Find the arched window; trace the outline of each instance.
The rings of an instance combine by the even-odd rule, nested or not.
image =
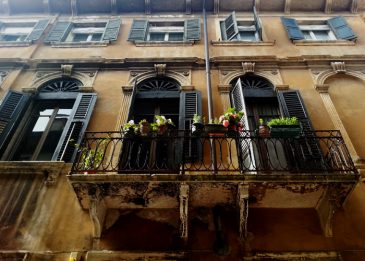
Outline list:
[[[31,97],[25,94],[10,91],[5,98],[18,97],[16,100],[12,99],[5,100],[5,102],[0,109],[0,111],[7,108],[14,111],[12,118],[7,126],[5,131],[0,132],[0,139],[3,139],[2,147],[4,153],[3,158],[14,160],[37,160],[41,161],[56,160],[72,161],[75,155],[75,146],[70,146],[70,140],[80,144],[82,135],[86,128],[96,101],[96,94],[92,93],[83,94],[79,93],[82,83],[76,79],[68,78],[61,78],[47,82],[41,86],[38,93]],[[11,142],[9,138],[15,134]],[[3,138],[7,135],[7,141]],[[6,144],[9,148],[5,150]]]

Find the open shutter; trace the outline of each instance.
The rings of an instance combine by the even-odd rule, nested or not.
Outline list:
[[[41,36],[44,31],[45,30],[49,23],[49,19],[45,19],[43,20],[39,20],[35,26],[34,27],[31,33],[27,36],[26,41],[31,41],[29,42],[36,41],[37,41]]]
[[[52,160],[71,162],[73,161],[76,155],[76,148],[74,144],[81,144],[83,134],[86,130],[87,126],[92,114],[93,109],[95,105],[97,96],[95,93],[79,93],[73,107],[73,112],[64,129],[54,154]],[[72,144],[69,142],[72,141]]]
[[[201,92],[197,91],[193,91],[189,92],[181,92],[180,97],[180,101],[179,124],[179,129],[188,131],[190,133],[192,123],[194,114],[202,115],[201,96]],[[183,152],[185,161],[192,161],[197,159],[201,157],[202,153],[202,145],[199,138],[194,138],[192,139],[184,140],[184,145],[183,143],[184,150]],[[181,155],[181,151],[180,153],[176,155]],[[182,145],[180,141],[180,147]]]
[[[306,38],[304,36],[298,25],[296,20],[291,18],[281,17],[282,22],[288,34],[288,37],[292,40],[302,40]]]
[[[148,21],[146,20],[133,20],[133,22],[129,35],[128,41],[145,41],[146,36],[148,27]]]
[[[184,27],[185,33],[185,39],[188,41],[199,41],[200,39],[201,32],[200,19],[189,19],[185,21],[185,29]]]
[[[347,40],[353,40],[357,39],[357,35],[353,32],[351,28],[347,23],[343,17],[339,16],[337,17],[332,18],[328,20],[327,21],[328,25],[329,25],[335,34],[337,38]]]
[[[262,41],[263,40],[262,35],[262,25],[261,20],[257,13],[256,7],[254,5],[253,11],[254,15],[254,19],[256,30],[259,35],[259,39]]]
[[[232,90],[231,95],[232,107],[239,111],[243,111],[244,115],[241,119],[244,129],[248,130],[249,127],[246,108],[241,81],[242,80],[238,79],[236,84]],[[250,138],[246,139],[241,138],[239,146],[239,150],[240,162],[242,169],[248,170],[255,169],[254,152]],[[241,137],[245,134],[240,133]]]
[[[119,32],[121,23],[121,19],[119,18],[117,19],[113,19],[109,20],[107,24],[102,38],[104,42],[105,41],[116,41],[118,37]]]
[[[0,156],[2,155],[7,145],[10,140],[12,134],[21,118],[22,114],[26,108],[29,103],[30,99],[30,95],[17,92],[9,91],[5,96],[1,105],[0,106]]]
[[[313,128],[302,99],[300,95],[299,91],[293,90],[288,91],[282,91],[278,92],[278,97],[284,117],[295,117],[298,119],[302,126],[304,134],[304,138],[299,140],[295,150],[296,152],[296,158],[301,162],[296,162],[300,164],[301,168],[312,167],[320,168],[322,163],[321,161],[322,155],[318,143],[315,138],[315,134],[312,132]]]
[[[57,22],[49,33],[44,41],[44,42],[48,43],[55,42],[62,42],[72,28],[72,24],[73,23],[64,21],[62,22]]]
[[[234,38],[238,33],[238,29],[237,22],[235,14],[235,12],[232,12],[224,21],[225,30],[224,32],[225,40],[230,40]]]

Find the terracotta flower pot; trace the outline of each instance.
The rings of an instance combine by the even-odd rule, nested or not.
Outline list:
[[[263,138],[271,137],[270,136],[270,128],[266,125],[260,125],[259,128],[259,136]]]

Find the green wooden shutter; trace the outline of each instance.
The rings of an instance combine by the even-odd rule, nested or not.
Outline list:
[[[198,41],[200,40],[201,30],[200,19],[189,19],[185,21],[184,31],[185,29],[185,39],[188,41]]]
[[[30,101],[30,95],[22,93],[12,91],[8,91],[3,100],[0,106],[0,157],[1,157],[6,148],[15,129],[20,120],[22,115]]]
[[[298,25],[296,20],[291,18],[281,17],[282,23],[286,30],[288,34],[289,39],[294,40],[302,40],[306,38],[304,36]]]
[[[257,13],[255,5],[253,9],[254,15],[254,20],[257,33],[258,31],[260,41],[262,41],[263,40],[262,35],[262,25],[261,20]]]
[[[192,123],[194,114],[202,115],[201,92],[197,91],[190,91],[188,92],[181,92],[180,97],[179,127],[180,130],[186,130],[186,132],[190,133]],[[192,139],[186,139],[182,142],[181,140],[178,147],[179,150],[177,159],[184,153],[185,162],[192,161],[196,160],[202,156],[202,146],[201,142],[199,138],[194,138]],[[181,150],[181,146],[183,146],[183,150]]]
[[[70,31],[72,27],[72,24],[73,23],[64,21],[65,22],[58,22],[54,25],[52,29],[49,33],[44,41],[44,42],[48,43],[55,42],[59,42],[64,41],[66,37]]]
[[[133,20],[133,23],[129,34],[128,41],[145,41],[146,36],[148,28],[148,21],[146,20]]]
[[[49,23],[49,19],[45,19],[43,20],[39,20],[34,27],[31,33],[27,36],[26,41],[31,41],[29,42],[36,41],[41,37],[41,36],[44,31],[48,25]]]
[[[315,139],[315,134],[312,132],[313,128],[310,119],[308,115],[303,101],[298,90],[291,90],[289,91],[282,91],[278,92],[278,97],[280,105],[282,110],[283,116],[288,117],[296,117],[299,121],[303,129],[304,134],[304,138],[300,139],[295,146],[297,160],[302,161],[297,163],[302,167],[300,168],[313,167],[320,168],[322,164],[321,160],[322,156],[318,143]]]
[[[224,21],[224,26],[225,28],[223,36],[224,36],[225,40],[230,40],[234,38],[238,33],[238,29],[237,22],[235,14],[235,12],[232,12]]]
[[[332,18],[328,20],[327,19],[327,23],[331,28],[335,34],[337,38],[347,40],[355,40],[357,39],[357,35],[353,32],[351,28],[347,23],[343,17],[339,16],[337,17]]]
[[[116,41],[118,37],[119,32],[121,23],[121,19],[119,18],[117,19],[113,19],[109,20],[107,24],[102,38],[104,42],[105,41]]]
[[[72,139],[73,143],[80,144],[82,140],[82,137],[85,132],[93,111],[96,101],[97,95],[94,93],[80,93],[77,97],[75,103],[73,107],[73,111],[64,129],[54,154],[52,160],[71,162],[73,161],[76,155],[76,147],[72,144],[70,142]]]

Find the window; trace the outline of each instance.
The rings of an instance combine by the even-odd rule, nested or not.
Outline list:
[[[18,161],[37,160],[42,160],[46,161],[53,160],[62,160],[68,162],[72,161],[76,155],[76,147],[69,142],[72,140],[76,143],[80,144],[82,135],[86,128],[96,101],[96,94],[91,93],[85,94],[78,92],[82,82],[73,79],[65,78],[50,81],[43,86],[38,94],[32,98],[26,94],[10,91],[6,95],[3,102],[0,107],[0,156],[2,160],[14,160]]]
[[[47,20],[43,20],[26,22],[12,22],[0,21],[0,42],[10,42],[15,43],[26,42],[30,42],[38,40],[43,32],[47,26],[49,22],[48,18]]]
[[[51,43],[55,44],[64,43],[68,44],[73,43],[106,43],[117,40],[119,32],[121,21],[118,17],[117,19],[112,19],[107,21],[93,22],[84,21],[76,22],[60,21],[55,24],[52,29],[49,33],[45,40],[46,43]]]
[[[230,16],[228,16],[225,20],[220,22],[221,36],[222,41],[240,41],[257,42],[262,41],[262,28],[260,19],[257,14],[255,6],[254,9],[254,20],[237,20],[235,12],[232,12]]]
[[[352,40],[356,40],[357,38],[356,34],[352,30],[343,17],[337,17],[333,18],[323,21],[297,21],[296,19],[290,18],[282,17],[282,22],[287,32],[290,39],[293,40],[318,41]]]
[[[184,21],[156,21],[138,20],[134,20],[132,26],[129,36],[128,41],[135,42],[192,42],[200,40],[200,19],[191,19]]]

